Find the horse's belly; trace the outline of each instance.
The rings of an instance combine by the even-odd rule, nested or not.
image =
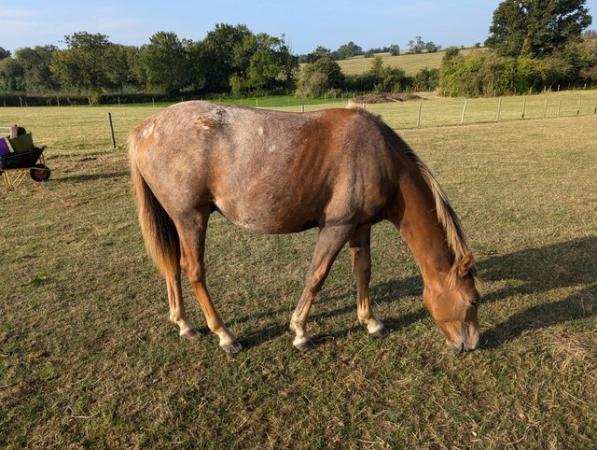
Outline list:
[[[313,213],[306,211],[301,211],[301,207],[285,205],[274,205],[246,206],[220,200],[216,199],[215,204],[223,216],[236,225],[248,229],[259,232],[270,234],[277,234],[297,232],[317,226],[317,219]]]

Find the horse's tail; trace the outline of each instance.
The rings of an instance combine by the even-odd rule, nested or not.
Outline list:
[[[179,270],[180,253],[179,238],[173,222],[151,190],[137,167],[137,160],[136,137],[132,132],[129,141],[129,154],[131,178],[137,204],[139,223],[146,248],[159,270],[165,275],[174,273]]]

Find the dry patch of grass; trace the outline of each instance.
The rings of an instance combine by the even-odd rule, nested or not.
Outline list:
[[[49,144],[48,162],[55,170],[52,180],[43,186],[29,182],[0,198],[0,445],[4,447],[171,447],[175,445],[212,448],[369,447],[591,448],[596,440],[595,299],[597,292],[597,192],[595,184],[597,121],[593,116],[413,130],[401,133],[436,173],[462,219],[478,255],[485,296],[480,311],[483,350],[460,357],[449,352],[420,302],[421,283],[417,268],[395,230],[383,223],[374,228],[372,289],[378,313],[392,331],[385,340],[371,340],[356,322],[355,297],[346,250],[340,255],[314,309],[310,326],[318,345],[314,352],[304,355],[294,352],[286,325],[300,293],[314,243],[315,231],[285,236],[264,236],[241,230],[214,214],[208,236],[207,262],[209,284],[219,310],[246,347],[235,360],[223,354],[206,328],[189,290],[185,290],[187,306],[204,335],[196,342],[181,341],[167,319],[166,287],[144,253],[130,194],[124,144],[125,131],[152,111],[149,107],[115,109],[119,150],[109,150],[109,130],[102,125],[107,108],[1,109],[0,124],[18,121],[31,128],[39,142]]]

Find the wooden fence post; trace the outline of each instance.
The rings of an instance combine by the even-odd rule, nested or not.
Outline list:
[[[421,123],[422,105],[422,99],[419,103],[418,113],[417,122],[417,128],[419,128]]]
[[[523,102],[521,118],[523,119],[525,118],[526,104],[526,97],[523,97]]]
[[[558,105],[557,116],[558,117],[560,117],[561,109],[562,101],[561,98]]]
[[[304,103],[302,104],[301,105],[301,112],[304,113],[305,111],[305,107]]]
[[[501,113],[502,98],[500,96],[498,99],[498,104],[496,117],[496,121],[499,122]]]
[[[111,112],[108,112],[109,123],[111,132],[111,136],[112,144],[113,149],[116,149],[116,145],[115,136],[112,119]]]
[[[467,104],[467,99],[465,99],[463,106],[463,107],[460,120],[460,125],[463,125],[465,117],[465,115]]]
[[[155,108],[155,99],[156,98],[152,97],[152,107]]]
[[[579,93],[578,100],[577,111],[577,115],[580,115],[581,103],[581,96]]]

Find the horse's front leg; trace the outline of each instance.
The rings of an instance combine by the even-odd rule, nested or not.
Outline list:
[[[306,323],[310,309],[316,295],[322,286],[337,255],[343,246],[348,240],[354,228],[352,225],[342,225],[338,226],[326,226],[320,230],[310,268],[307,276],[304,290],[290,321],[290,329],[295,332],[295,337],[292,344],[301,351],[306,351],[312,349],[313,345],[306,331]]]

